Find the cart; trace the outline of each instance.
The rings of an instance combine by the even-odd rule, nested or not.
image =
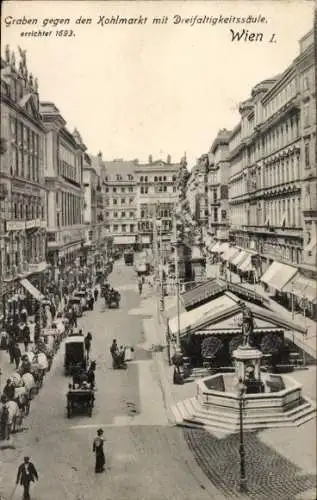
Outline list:
[[[94,404],[94,391],[91,389],[70,389],[67,394],[67,417],[71,418],[73,414],[78,413],[82,414],[86,414],[90,417],[92,416],[92,412]]]
[[[120,303],[120,293],[116,291],[115,292],[111,292],[107,295],[105,299],[108,307],[111,308],[118,308]]]
[[[65,340],[64,365],[65,375],[73,375],[74,370],[82,369],[86,371],[87,363],[87,359],[84,342],[84,336],[76,335],[72,335]]]

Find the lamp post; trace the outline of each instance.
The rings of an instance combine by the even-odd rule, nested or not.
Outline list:
[[[239,380],[239,433],[240,441],[239,445],[240,465],[240,492],[246,492],[247,490],[246,474],[245,467],[245,458],[244,439],[243,416],[243,412],[245,401],[244,396],[246,387],[241,377]]]

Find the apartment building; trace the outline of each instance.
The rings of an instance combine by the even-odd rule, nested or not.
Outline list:
[[[84,155],[86,148],[77,129],[72,133],[66,128],[66,122],[56,105],[51,102],[41,102],[40,107],[41,116],[46,128],[46,150],[45,173],[45,183],[47,191],[47,249],[48,259],[51,264],[62,266],[80,256],[85,239],[85,228],[83,218],[84,204],[83,173]]]
[[[208,155],[209,159],[209,163],[206,186],[208,210],[208,218],[206,226],[209,233],[213,236],[216,241],[227,241],[229,236],[228,189],[229,167],[228,155],[229,153],[229,140],[231,132],[225,129],[221,129],[212,144]]]
[[[39,111],[39,96],[37,79],[30,73],[26,59],[26,52],[19,49],[20,60],[17,66],[15,53],[6,45],[5,56],[1,60],[1,139],[4,146],[1,156],[1,198],[0,251],[0,272],[1,308],[4,315],[6,305],[18,304],[19,296],[23,297],[23,289],[29,289],[31,283],[38,284],[44,271],[47,267],[45,259],[46,231],[46,194],[44,182],[44,147],[45,131]]]
[[[137,233],[137,181],[135,171],[136,161],[125,161],[122,159],[115,159],[114,161],[103,161],[104,171],[103,179],[105,228],[107,232],[113,236],[113,245],[120,249],[132,247],[136,243]]]
[[[315,66],[312,31],[300,40],[300,54],[283,73],[260,83],[253,88],[249,99],[239,105],[240,121],[232,132],[229,142],[229,172],[230,239],[237,247],[253,250],[259,258],[253,260],[258,275],[262,276],[274,261],[291,265],[300,269],[306,268],[314,273],[316,260],[316,123]]]
[[[148,163],[135,165],[136,187],[137,212],[138,226],[138,242],[144,246],[148,246],[152,243],[153,229],[153,218],[159,219],[158,227],[159,237],[162,244],[170,242],[172,234],[172,218],[176,203],[178,199],[177,186],[177,179],[181,164],[179,163],[172,163],[170,155],[165,162],[161,159],[155,160],[149,155]]]

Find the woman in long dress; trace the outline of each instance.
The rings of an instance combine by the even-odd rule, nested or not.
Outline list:
[[[94,439],[93,444],[93,451],[95,454],[95,473],[100,473],[104,471],[105,469],[105,458],[103,446],[104,444],[103,434],[103,430],[102,429],[98,429],[97,433],[97,437]]]

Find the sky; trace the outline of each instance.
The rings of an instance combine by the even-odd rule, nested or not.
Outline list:
[[[11,1],[2,3],[2,51],[6,43],[18,53],[17,46],[27,51],[28,71],[38,78],[40,100],[54,102],[67,122],[67,128],[72,131],[77,126],[89,153],[96,154],[101,150],[106,161],[116,158],[147,160],[150,154],[156,159],[165,159],[169,153],[177,163],[186,151],[189,167],[193,166],[200,155],[208,151],[219,129],[232,129],[239,121],[238,104],[249,97],[252,87],[264,79],[282,72],[299,53],[298,39],[313,28],[314,1],[301,1],[193,1],[130,2],[66,1],[50,2],[37,1]],[[263,33],[263,41],[232,41],[231,30],[242,33],[243,29],[249,32]],[[127,25],[98,23],[101,17],[117,16],[137,19],[140,23]],[[195,16],[219,18],[218,24],[178,23],[179,19]],[[265,23],[227,23],[222,19],[229,17],[265,17]],[[153,24],[153,17],[167,16],[167,24]],[[20,36],[32,32],[51,32],[49,36]],[[91,19],[91,24],[75,23],[80,18]],[[20,24],[27,19],[36,19],[38,24]],[[60,24],[63,18],[70,19],[69,24]],[[269,41],[274,33],[274,42]]]

